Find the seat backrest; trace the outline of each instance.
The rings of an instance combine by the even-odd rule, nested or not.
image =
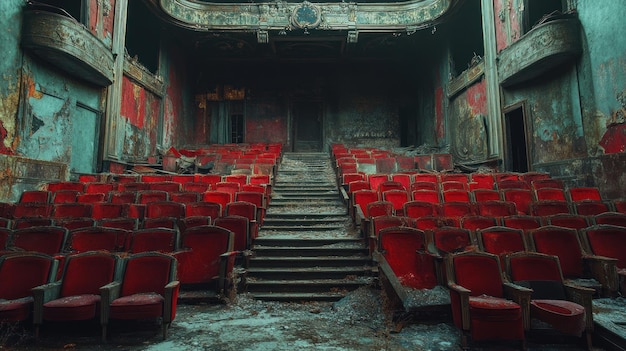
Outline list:
[[[64,297],[86,294],[100,295],[99,288],[113,281],[114,280],[117,266],[117,256],[113,254],[100,251],[90,251],[74,255],[70,255],[66,257],[62,278],[61,291],[60,297]]]
[[[242,251],[250,249],[250,245],[249,220],[248,218],[238,215],[229,215],[217,218],[216,218],[213,224],[220,227],[225,228],[233,232],[234,236],[233,250],[237,251]]]
[[[107,227],[97,226],[99,227],[93,227],[77,229],[70,232],[67,248],[67,251],[76,253],[81,252],[101,250],[112,252],[124,251],[128,237],[130,236],[132,232],[127,230]]]
[[[138,229],[139,222],[137,218],[105,218],[107,219],[102,219],[98,221],[98,225],[105,227],[123,229],[131,231]]]
[[[557,201],[567,201],[565,191],[559,188],[551,188],[546,187],[542,188],[534,189],[536,201],[544,201],[548,200]]]
[[[197,202],[199,198],[199,194],[195,192],[190,192],[188,191],[184,192],[178,191],[180,192],[172,192],[169,194],[170,198],[170,201],[176,202],[183,203]]]
[[[52,204],[48,203],[36,203],[19,203],[15,204],[13,208],[12,215],[14,218],[41,217],[50,217],[52,212]]]
[[[543,179],[533,180],[531,183],[532,188],[536,190],[539,189],[544,188],[548,188],[565,189],[564,185],[563,180],[550,178],[551,179]]]
[[[77,196],[82,192],[80,192],[73,190],[58,190],[52,193],[52,198],[51,202],[54,203],[72,203],[77,202]]]
[[[397,212],[401,212],[405,203],[411,201],[410,194],[405,190],[401,190],[398,189],[394,190],[389,190],[382,192],[382,201],[388,201],[392,203],[395,211]]]
[[[451,190],[447,190],[442,192],[442,197],[444,202],[470,202],[470,194],[468,191],[460,189],[453,189]]]
[[[435,228],[431,231],[432,237],[432,246],[431,250],[433,253],[446,254],[462,251],[475,244],[469,229],[450,227],[438,227],[440,228]]]
[[[467,229],[473,232],[479,229],[482,229],[490,227],[497,226],[498,222],[497,218],[493,217],[484,216],[476,215],[469,215],[471,216],[462,217],[460,221],[461,228]]]
[[[545,224],[550,225],[569,228],[576,229],[582,229],[588,227],[590,223],[587,217],[575,214],[563,214],[557,214],[544,217]]]
[[[88,182],[86,183],[85,184],[85,193],[99,193],[106,194],[111,191],[115,191],[117,189],[117,185],[116,183],[106,182]]]
[[[501,190],[503,199],[506,201],[514,202],[516,206],[518,213],[523,214],[530,214],[530,204],[534,199],[531,191],[527,189],[516,189],[507,189]]]
[[[160,202],[169,200],[169,196],[168,192],[161,190],[142,190],[137,192],[136,202],[140,204],[147,204],[153,202]]]
[[[529,207],[530,209],[530,215],[544,217],[553,215],[558,214],[566,214],[570,213],[570,209],[568,203],[560,201],[537,201],[535,202],[531,202]]]
[[[371,189],[378,190],[379,186],[381,183],[389,180],[389,174],[382,174],[378,173],[376,174],[372,174],[368,175],[368,181],[370,184]]]
[[[412,218],[419,218],[425,216],[432,216],[437,214],[437,208],[435,204],[429,202],[417,201],[409,201],[404,204],[404,216]]]
[[[25,190],[20,196],[19,202],[22,203],[34,202],[43,203],[49,203],[51,198],[51,192],[44,190]]]
[[[227,204],[232,201],[232,197],[231,194],[226,192],[220,191],[209,190],[204,193],[202,197],[202,201],[207,202],[215,202],[221,205],[223,211],[224,210],[225,210]]]
[[[594,216],[593,218],[595,224],[606,224],[624,227],[626,227],[626,214],[617,212],[606,212]]]
[[[159,201],[157,202],[151,202],[146,205],[146,218],[159,218],[163,217],[184,218],[186,212],[185,208],[185,204],[172,201]]]
[[[236,215],[245,217],[249,220],[252,221],[257,219],[257,206],[253,203],[246,201],[235,201],[227,204],[225,214],[228,215]]]
[[[9,245],[26,251],[33,251],[53,255],[61,252],[63,249],[66,243],[68,235],[68,230],[65,228],[57,226],[38,226],[14,230]]]
[[[359,206],[366,218],[368,217],[367,208],[367,204],[376,201],[380,201],[379,193],[375,190],[358,190],[352,193],[352,202],[353,206]]]
[[[186,212],[185,213],[186,217],[201,216],[206,216],[210,217],[214,219],[222,215],[222,204],[215,202],[202,201],[200,202],[187,204],[185,208]]]
[[[394,207],[392,202],[386,201],[375,201],[367,204],[366,209],[367,207],[367,216],[371,217],[384,216],[382,215],[390,216],[394,214]]]
[[[424,232],[418,229],[406,227],[390,227],[381,230],[379,234],[379,248],[387,262],[403,285],[418,289],[430,289],[437,285],[437,281],[433,257],[424,252],[425,248],[425,241]],[[423,254],[418,254],[419,250]]]
[[[563,278],[558,257],[534,252],[517,252],[507,256],[506,260],[507,274],[512,281],[524,281],[545,280],[562,281]]]
[[[177,260],[172,256],[156,252],[146,252],[144,253],[134,254],[126,258],[124,264],[120,296],[127,296],[140,293],[156,293],[163,295],[165,290],[165,286],[172,281],[176,280]]]
[[[598,188],[596,187],[574,187],[572,188],[568,188],[566,192],[568,196],[570,202],[585,201],[585,200],[602,201],[602,197]]]
[[[503,200],[502,199],[500,194],[497,190],[487,189],[474,189],[476,190],[472,190],[472,194],[474,202],[497,201]]]
[[[242,191],[235,193],[234,202],[246,202],[251,203],[260,208],[266,208],[265,198],[265,194],[258,192]]]
[[[379,232],[383,229],[391,227],[404,226],[405,222],[402,217],[391,215],[386,215],[382,216],[372,217],[370,223],[371,229],[370,234],[374,236],[378,237]]]
[[[359,190],[371,190],[371,187],[368,181],[364,180],[358,180],[356,181],[352,181],[348,183],[348,190],[347,188],[348,193],[352,193]]]
[[[136,193],[131,191],[112,191],[107,194],[108,202],[118,204],[127,204],[134,203],[136,199]]]
[[[157,228],[148,228],[135,230],[131,236],[129,244],[128,251],[135,253],[154,251],[169,253],[176,251],[178,240],[178,231],[174,229],[159,227]]]
[[[600,224],[589,227],[583,230],[583,237],[591,253],[595,255],[613,258],[617,259],[616,266],[621,269],[626,267],[626,227],[604,224]]]
[[[502,217],[502,225],[506,227],[524,230],[526,232],[530,230],[538,228],[542,226],[542,222],[541,217],[525,215],[514,215],[512,216],[508,216]]]
[[[611,209],[607,203],[601,201],[591,200],[586,200],[584,201],[577,201],[572,204],[574,210],[578,215],[587,216],[594,216],[603,213],[610,212]]]
[[[582,249],[580,241],[576,230],[568,228],[552,226],[542,226],[534,230],[529,233],[530,245],[537,252],[557,256],[560,262],[563,274],[565,278],[580,278],[583,272]]]
[[[495,255],[482,252],[472,251],[467,251],[456,254],[449,255],[447,259],[448,271],[453,274],[448,274],[448,278],[457,284],[471,290],[471,296],[479,296],[483,294],[495,297],[503,297],[503,283],[500,263],[499,258]]]
[[[420,181],[416,182],[410,183],[409,190],[412,194],[413,191],[422,190],[438,191],[438,184],[434,182],[430,182]]]
[[[477,231],[477,237],[480,248],[486,252],[498,255],[513,252],[523,251],[527,250],[527,245],[522,230],[500,226],[481,229]]]
[[[446,217],[457,218],[459,219],[463,217],[468,216],[475,215],[476,213],[474,204],[467,202],[445,202],[438,205],[438,211],[439,215]]]
[[[206,225],[188,228],[181,234],[181,247],[185,249],[191,249],[190,254],[186,258],[185,262],[180,261],[179,278],[181,284],[210,282],[213,278],[219,275],[219,256],[227,252],[233,251],[234,243],[234,234],[229,230],[225,228],[213,225]]]
[[[97,220],[108,218],[119,218],[123,217],[124,211],[124,205],[120,203],[101,202],[97,203],[92,203],[92,217]]]
[[[415,190],[411,192],[411,197],[413,201],[420,201],[434,203],[436,204],[441,202],[440,195],[439,191],[435,190]]]
[[[51,256],[43,254],[31,252],[19,252],[0,256],[0,286],[0,299],[12,300],[25,297],[32,295],[31,288],[51,282],[56,272],[58,262]]]
[[[396,181],[388,180],[381,183],[380,183],[377,190],[382,194],[386,191],[391,190],[399,190],[407,192],[406,191],[406,189],[402,183]]]

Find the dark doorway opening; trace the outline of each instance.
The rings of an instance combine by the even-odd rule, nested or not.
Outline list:
[[[295,152],[322,152],[322,147],[323,105],[321,101],[295,101],[292,106],[292,111],[294,130],[294,144],[293,148]]]
[[[505,117],[506,138],[505,142],[506,146],[506,156],[505,158],[506,170],[516,172],[529,172],[528,159],[527,134],[524,105],[522,104],[513,107],[505,112],[504,119]]]

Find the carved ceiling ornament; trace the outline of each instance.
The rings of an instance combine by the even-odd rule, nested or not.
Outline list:
[[[322,16],[321,17],[322,12],[320,7],[313,4],[307,1],[302,2],[304,3],[298,5],[294,7],[290,17],[290,22],[293,27],[300,29],[315,29],[320,25]]]

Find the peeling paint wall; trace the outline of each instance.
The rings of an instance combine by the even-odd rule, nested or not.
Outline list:
[[[458,162],[484,161],[488,155],[488,145],[486,125],[487,107],[486,83],[484,78],[466,88],[463,92],[453,98],[450,103],[450,124],[449,131],[452,136],[452,152]]]
[[[578,15],[582,25],[582,36],[585,50],[581,59],[580,71],[581,99],[583,118],[588,151],[591,156],[604,153],[624,152],[626,137],[626,55],[626,36],[624,36],[624,19],[626,15],[626,7],[621,2],[611,2],[598,6],[596,2],[589,0],[578,0],[577,5]]]
[[[121,116],[124,124],[119,132],[124,133],[123,158],[130,161],[144,160],[151,156],[157,156],[156,146],[157,144],[156,136],[156,132],[158,125],[158,118],[161,111],[161,99],[157,96],[146,89],[136,82],[125,76],[123,78],[122,91]]]
[[[19,136],[17,133],[17,119],[20,100],[19,100],[21,77],[21,63],[23,54],[19,47],[19,34],[21,26],[21,9],[24,5],[24,2],[20,0],[5,0],[0,3],[0,28],[4,28],[0,32],[0,42],[3,46],[3,57],[0,61],[0,77],[2,77],[2,84],[0,84],[0,153],[5,154],[15,154],[16,147],[19,143]]]
[[[162,43],[163,46],[160,65],[166,79],[166,86],[165,105],[163,113],[163,119],[164,123],[162,140],[156,142],[166,148],[170,146],[182,147],[191,144],[196,144],[196,142],[188,138],[196,133],[197,130],[202,130],[203,121],[199,121],[195,118],[192,105],[193,97],[191,91],[191,84],[187,70],[189,66],[187,59],[183,51],[177,45],[166,38]],[[196,135],[197,141],[207,140],[207,134]]]

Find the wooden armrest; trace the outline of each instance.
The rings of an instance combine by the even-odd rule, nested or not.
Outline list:
[[[47,302],[54,300],[60,296],[61,286],[61,280],[56,282],[50,283],[36,287],[31,290],[33,295],[34,302],[33,313],[33,324],[41,324],[43,320],[43,305]]]

